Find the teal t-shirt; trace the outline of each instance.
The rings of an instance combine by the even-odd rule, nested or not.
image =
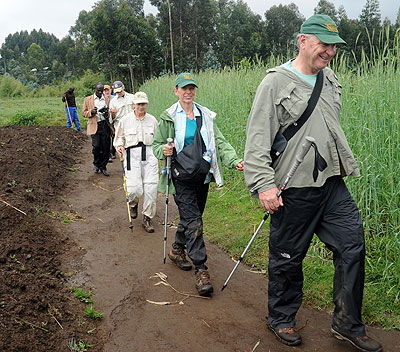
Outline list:
[[[313,75],[306,75],[299,72],[294,68],[293,67],[291,61],[289,61],[284,64],[283,65],[283,66],[291,71],[297,75],[297,76],[305,81],[314,87],[316,82],[317,74]]]
[[[189,145],[194,142],[194,137],[197,126],[196,122],[196,118],[193,118],[192,120],[186,117],[186,126],[184,143],[184,147],[188,146]]]

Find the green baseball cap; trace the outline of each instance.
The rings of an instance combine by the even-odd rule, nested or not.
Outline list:
[[[178,86],[182,88],[186,86],[191,84],[197,87],[198,87],[191,73],[185,72],[180,74],[179,74],[176,79],[175,86]]]
[[[324,43],[329,44],[337,44],[342,43],[346,44],[346,42],[339,36],[337,27],[335,22],[331,18],[330,16],[321,14],[316,14],[307,19],[302,25],[300,31],[301,34],[312,34],[316,35],[319,40]]]

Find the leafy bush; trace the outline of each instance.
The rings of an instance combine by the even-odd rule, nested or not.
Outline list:
[[[41,112],[37,110],[27,111],[22,110],[14,114],[10,121],[11,125],[35,125],[39,124],[38,118],[43,114]]]
[[[16,97],[27,96],[29,93],[29,89],[25,86],[19,81],[8,75],[3,75],[5,76],[0,76],[0,97]]]

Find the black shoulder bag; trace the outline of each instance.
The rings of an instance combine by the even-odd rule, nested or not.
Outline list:
[[[172,157],[171,164],[172,177],[178,180],[188,182],[203,182],[210,169],[210,163],[203,158],[203,154],[207,149],[200,133],[200,130],[202,126],[202,114],[199,109],[201,116],[196,116],[196,121],[197,127],[195,132],[194,141],[189,145],[183,148],[180,153],[177,154],[175,149]]]
[[[296,122],[291,125],[282,133],[278,132],[274,139],[270,152],[272,163],[282,154],[286,147],[288,142],[304,124],[312,113],[317,103],[322,89],[323,77],[323,70],[320,70],[317,76],[316,83],[314,87],[311,95],[309,99],[307,107],[301,116]]]

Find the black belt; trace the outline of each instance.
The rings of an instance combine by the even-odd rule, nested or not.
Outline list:
[[[139,142],[137,145],[131,146],[126,149],[127,165],[127,170],[129,170],[131,169],[130,164],[130,149],[132,148],[136,148],[140,147],[142,148],[141,153],[142,161],[146,161],[146,146],[143,142]]]

